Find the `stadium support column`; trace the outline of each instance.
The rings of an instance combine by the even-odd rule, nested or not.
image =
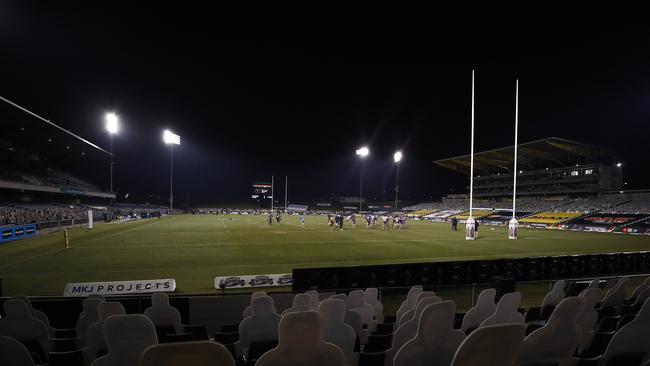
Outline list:
[[[473,179],[474,157],[474,128],[475,100],[474,95],[475,91],[474,82],[475,84],[474,77],[475,72],[476,71],[472,70],[471,103],[471,144],[470,151],[471,149],[470,162],[470,186],[469,209],[469,216],[466,220],[466,227],[465,240],[475,240],[475,221],[472,215],[473,207]]]
[[[518,128],[518,79],[516,80],[515,101],[515,128],[514,147],[513,170],[513,187],[512,218],[509,222],[508,233],[508,238],[512,240],[516,240],[518,232],[518,222],[516,219],[516,200],[517,168]]]
[[[170,197],[169,195],[170,210],[174,209],[173,208],[173,144],[170,144]]]

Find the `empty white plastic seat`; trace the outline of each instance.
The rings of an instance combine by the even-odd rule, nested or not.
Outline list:
[[[542,304],[540,312],[546,307],[551,306],[556,306],[565,298],[565,294],[564,289],[566,286],[566,281],[560,280],[555,283],[551,291],[545,295]]]
[[[354,364],[356,357],[354,353],[354,347],[356,339],[356,333],[352,327],[344,322],[346,310],[345,303],[342,299],[333,299],[329,298],[321,302],[318,310],[323,320],[323,331],[322,333],[323,341],[331,343],[337,346],[343,351],[347,364]]]
[[[38,344],[42,352],[41,356],[46,356],[50,350],[49,343],[49,334],[46,325],[42,322],[32,317],[26,304],[20,300],[8,300],[3,303],[3,307],[6,317],[0,319],[0,335],[10,337],[23,343],[27,343]]]
[[[392,365],[391,361],[403,345],[415,337],[417,333],[420,317],[424,309],[429,305],[437,303],[441,301],[441,298],[436,296],[422,296],[413,311],[413,316],[408,320],[403,322],[395,331],[393,338],[391,347],[386,353],[387,365]]]
[[[202,341],[198,342],[171,343],[155,345],[151,346],[144,351],[140,362],[140,366],[235,366],[235,362],[230,352],[222,345],[215,342]]]
[[[510,366],[520,349],[524,338],[525,330],[523,324],[504,324],[502,325],[491,325],[479,328],[466,337],[460,345],[454,356],[451,366],[476,366],[480,365],[495,366]]]
[[[382,302],[378,299],[379,293],[377,288],[367,288],[364,292],[364,301],[371,306],[374,310],[374,316],[378,323],[383,322],[384,318],[384,313],[383,315],[384,308]]]
[[[635,318],[616,332],[609,343],[605,352],[598,365],[606,365],[614,356],[621,355],[630,355],[637,354],[642,356],[642,363],[650,360],[650,300],[646,300]]]
[[[306,292],[305,293],[305,294],[310,296],[312,301],[311,302],[312,306],[312,310],[313,310],[317,311],[320,303],[320,298],[318,292],[315,290],[310,290]]]
[[[251,307],[252,303],[255,298],[268,296],[266,292],[258,291],[251,293],[251,301],[250,305],[245,308],[242,313],[242,318],[245,319],[245,318],[250,316],[252,312],[251,311]]]
[[[12,299],[19,300],[25,302],[29,310],[32,317],[42,322],[47,326],[50,338],[54,338],[55,332],[52,328],[49,322],[49,319],[45,313],[39,310],[35,309],[30,301],[27,296],[13,296]]]
[[[370,332],[374,332],[376,329],[376,320],[374,320],[374,309],[369,305],[365,303],[364,299],[364,295],[363,291],[359,290],[354,290],[349,293],[348,298],[347,305],[347,309],[357,312],[361,315],[362,320],[362,324],[365,325]]]
[[[182,333],[182,328],[180,312],[175,308],[169,305],[169,298],[167,294],[163,293],[154,293],[151,297],[152,305],[144,311],[144,315],[150,319],[156,328],[166,328],[170,329],[173,328],[175,333]]]
[[[602,301],[601,308],[605,309],[620,306],[622,305],[626,297],[625,288],[626,283],[630,280],[627,278],[621,278],[613,287],[608,290],[604,297]]]
[[[573,356],[578,345],[582,330],[577,323],[578,317],[584,305],[585,299],[581,297],[570,297],[563,300],[557,306],[545,326],[534,331],[525,338],[520,352],[516,359],[516,364],[524,365],[538,362],[551,364],[555,363],[562,364],[567,361]]]
[[[598,313],[594,306],[601,300],[603,295],[601,290],[597,287],[593,287],[580,293],[579,297],[583,298],[583,307],[575,323],[581,328],[581,333],[578,342],[578,347],[583,350],[588,348],[590,346],[594,336],[595,327],[598,320]]]
[[[579,296],[582,296],[582,294],[589,290],[594,288],[598,289],[600,285],[600,278],[596,278],[591,281],[590,282],[586,288],[580,292]]]
[[[478,297],[476,305],[468,310],[463,318],[461,330],[466,333],[470,330],[478,328],[482,322],[493,314],[496,309],[496,305],[494,301],[496,294],[496,290],[492,288],[482,290]]]
[[[412,286],[407,293],[407,297],[402,303],[398,309],[396,313],[396,320],[399,320],[403,314],[407,311],[411,309],[415,306],[418,294],[423,291],[423,287],[418,285],[419,286]]]
[[[0,356],[3,366],[33,366],[35,365],[29,352],[23,344],[16,340],[10,337],[0,335]]]
[[[125,310],[121,303],[117,302],[103,302],[98,305],[99,320],[91,325],[90,326],[87,331],[86,340],[87,349],[84,356],[87,362],[91,362],[97,358],[98,352],[108,350],[103,330],[104,321],[110,316],[115,315],[125,315]]]
[[[282,314],[283,315],[294,312],[305,311],[312,310],[312,297],[306,294],[297,294],[294,298],[292,307],[285,310]]]
[[[141,356],[145,349],[158,343],[155,327],[149,318],[143,315],[137,314],[131,315],[117,315],[109,316],[104,322],[103,327],[108,350],[108,354],[97,359],[90,366],[138,366],[140,361]]]
[[[423,291],[418,293],[416,297],[412,307],[404,312],[401,317],[397,319],[396,326],[398,327],[405,322],[412,319],[414,315],[416,306],[422,298],[429,297],[434,297],[436,292],[430,291]]]
[[[394,366],[446,366],[450,365],[456,351],[466,335],[460,330],[453,329],[456,308],[453,301],[443,301],[427,305],[420,314],[418,321],[418,328],[415,337],[410,340],[400,348],[394,358]]]
[[[481,323],[480,327],[503,324],[524,324],[525,320],[524,316],[517,311],[521,300],[521,294],[518,292],[513,292],[504,294],[497,305],[494,314],[489,317]]]
[[[253,298],[251,307],[252,311],[252,315],[244,319],[239,325],[239,345],[240,349],[244,355],[248,355],[248,349],[251,343],[256,342],[268,342],[277,341],[278,337],[278,326],[280,322],[281,316],[276,313],[273,304],[272,298],[267,296]]]
[[[344,294],[336,294],[329,297],[329,299],[339,299],[345,301],[346,305],[346,310],[344,320],[345,323],[352,327],[359,338],[360,344],[366,344],[368,339],[368,335],[367,330],[363,329],[362,318],[360,313],[347,309],[347,301],[348,297]]]
[[[636,299],[642,292],[648,288],[650,288],[650,277],[646,277],[646,279],[638,286],[635,289],[630,297],[632,299]]]
[[[77,335],[80,339],[82,344],[85,345],[86,343],[86,333],[89,326],[99,320],[99,317],[97,309],[99,303],[105,301],[99,298],[93,297],[89,297],[84,299],[82,303],[83,309],[76,324]]]
[[[309,311],[288,314],[282,318],[279,328],[279,341],[277,347],[267,352],[258,359],[256,366],[297,366],[302,365],[343,366],[345,361],[344,354],[337,346],[323,341],[321,336],[322,332],[322,320],[319,312]]]

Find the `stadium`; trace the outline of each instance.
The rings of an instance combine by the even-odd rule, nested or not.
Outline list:
[[[585,140],[526,132],[526,139],[519,142],[519,83],[514,84],[513,121],[503,125],[515,143],[477,147],[474,140],[497,135],[475,133],[475,114],[475,72],[462,88],[472,101],[463,112],[463,146],[450,142],[436,150],[419,139],[390,153],[377,142],[356,145],[344,161],[330,151],[345,143],[328,135],[299,144],[302,131],[275,145],[296,144],[283,164],[274,159],[283,147],[246,154],[268,136],[278,140],[266,122],[242,128],[264,131],[233,154],[247,157],[227,163],[235,168],[200,163],[207,151],[196,136],[215,135],[208,122],[153,126],[123,112],[101,111],[102,137],[84,125],[48,119],[51,110],[0,96],[0,365],[100,366],[109,365],[431,365],[649,365],[650,353],[646,336],[650,335],[650,186],[643,178],[631,188],[624,173],[630,152],[596,131]],[[304,170],[294,152],[323,143],[328,148],[295,188],[282,169]],[[435,195],[418,191],[420,185],[431,185],[430,176],[453,188]],[[333,194],[313,181],[332,179],[334,174],[342,183]],[[130,127],[132,147],[116,144]],[[253,175],[236,169],[249,163]],[[156,138],[132,137],[143,130]],[[409,170],[409,159],[424,162]],[[123,168],[138,160],[138,168]],[[335,173],[326,166],[337,162]]]

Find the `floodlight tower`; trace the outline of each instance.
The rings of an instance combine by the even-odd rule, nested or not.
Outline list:
[[[169,197],[170,209],[173,209],[173,145],[180,145],[180,135],[175,134],[168,130],[164,130],[163,135],[163,141],[170,146],[170,195]]]
[[[518,143],[517,145],[518,131],[518,79],[516,80],[515,111],[515,138],[514,142],[513,177],[513,195],[512,218],[509,222],[508,233],[508,238],[512,240],[516,240],[518,232],[518,222],[516,219],[515,211],[516,205],[516,195],[517,173],[517,151]]]
[[[357,155],[361,158],[360,179],[360,187],[359,206],[359,210],[362,210],[362,206],[363,196],[362,192],[363,186],[363,162],[365,158],[369,155],[369,148],[364,146],[356,150],[356,155]]]
[[[471,140],[470,175],[470,189],[469,212],[469,216],[466,220],[466,224],[465,237],[466,240],[476,240],[475,225],[475,221],[472,216],[473,206],[473,181],[474,159],[474,122],[475,100],[474,96],[475,72],[473,69],[472,71],[471,103]]]
[[[113,168],[114,164],[113,145],[113,136],[118,132],[119,128],[119,121],[118,117],[115,113],[109,112],[111,113],[106,113],[105,118],[105,125],[106,129],[109,133],[110,139],[110,152],[111,156],[110,169],[110,192],[114,194],[113,187]]]
[[[395,170],[396,174],[395,193],[395,210],[397,210],[398,206],[398,194],[399,190],[398,179],[398,172],[399,162],[401,161],[402,157],[402,153],[401,151],[397,151],[398,152],[395,152],[393,158],[394,156]]]

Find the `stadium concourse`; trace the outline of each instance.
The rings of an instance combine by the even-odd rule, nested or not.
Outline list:
[[[156,293],[136,300],[93,295],[80,302],[59,302],[56,308],[46,308],[41,300],[20,296],[2,299],[3,316],[0,320],[0,353],[4,365],[96,366],[205,365],[378,365],[593,365],[614,366],[641,365],[650,360],[650,278],[635,279],[633,287],[630,278],[623,277],[606,281],[556,281],[537,306],[521,307],[522,293],[514,291],[498,291],[494,288],[483,288],[467,311],[459,312],[454,301],[421,286],[412,286],[393,313],[386,312],[381,293],[376,287],[336,293],[311,291],[294,294],[268,294],[264,292],[227,297],[222,301],[195,299],[186,300],[169,297],[166,293]],[[190,319],[193,308],[201,309],[220,320],[207,326],[198,318]],[[68,312],[68,322],[61,322],[60,312]]]

